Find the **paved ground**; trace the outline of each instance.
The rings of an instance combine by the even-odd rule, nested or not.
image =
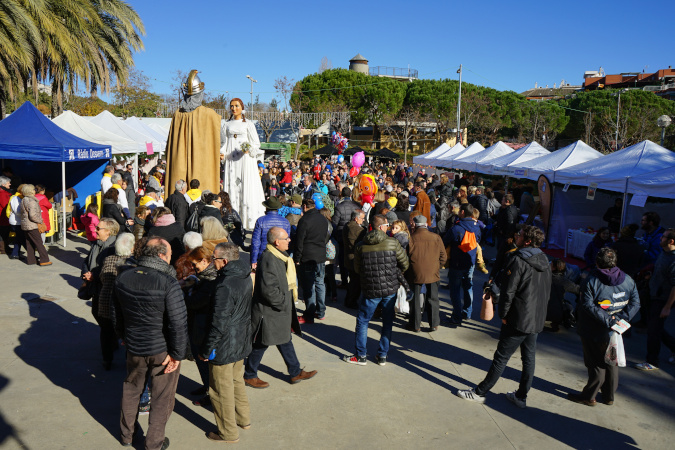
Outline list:
[[[267,390],[248,390],[253,420],[252,430],[240,432],[240,448],[509,448],[669,448],[675,438],[675,367],[666,363],[660,372],[643,373],[631,368],[621,369],[620,387],[614,406],[585,407],[565,400],[566,392],[582,388],[586,377],[577,333],[564,329],[559,333],[542,333],[539,338],[536,377],[525,411],[507,402],[503,393],[516,389],[521,363],[516,356],[483,406],[467,402],[453,395],[457,388],[471,387],[484,377],[497,344],[498,320],[487,323],[474,319],[458,330],[445,327],[434,333],[412,333],[402,330],[402,319],[397,318],[388,365],[381,367],[371,361],[364,367],[344,364],[339,357],[353,351],[355,316],[341,306],[344,291],[340,291],[340,302],[330,305],[325,323],[304,326],[305,339],[293,338],[302,365],[320,372],[314,379],[290,386],[281,356],[273,349],[266,354],[260,377],[272,384]],[[119,405],[124,369],[122,352],[117,353],[113,370],[107,373],[100,365],[98,331],[87,303],[76,298],[80,259],[88,244],[73,237],[67,249],[49,249],[55,265],[46,268],[32,267],[0,256],[0,448],[62,449],[117,448]],[[189,392],[198,386],[196,365],[186,361],[182,366],[175,410],[166,429],[173,449],[218,447],[205,439],[204,432],[213,428],[212,412],[192,405]],[[626,343],[628,361],[641,361],[645,352],[646,336],[634,333]],[[374,355],[381,323],[373,322],[369,331],[369,351]],[[442,314],[448,314],[447,288],[442,289]],[[139,421],[147,427],[147,415]]]

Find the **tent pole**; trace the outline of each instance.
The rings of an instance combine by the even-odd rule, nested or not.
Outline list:
[[[67,201],[66,184],[66,180],[65,161],[62,161],[62,203],[61,201],[62,207],[62,237],[63,235],[62,244],[65,249],[66,247],[66,205]]]
[[[626,214],[627,206],[627,194],[629,179],[631,177],[626,177],[625,187],[624,191],[622,209],[620,225],[620,229],[624,227],[625,218]]]
[[[139,153],[134,153],[136,154],[133,154],[134,159],[133,166],[134,173],[132,174],[136,189],[135,195],[139,187],[138,172],[139,169],[138,162]]]

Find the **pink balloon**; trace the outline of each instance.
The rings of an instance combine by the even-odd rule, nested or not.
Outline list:
[[[358,152],[353,155],[352,160],[352,166],[355,167],[360,168],[365,162],[365,156],[364,152]]]

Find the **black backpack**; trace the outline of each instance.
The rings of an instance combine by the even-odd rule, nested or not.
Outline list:
[[[185,231],[188,232],[192,231],[199,233],[200,231],[200,214],[204,206],[204,203],[200,201],[201,202],[196,202],[190,205],[190,214],[185,224]]]

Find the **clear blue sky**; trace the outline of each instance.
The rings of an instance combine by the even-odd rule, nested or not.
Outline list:
[[[253,88],[263,102],[275,97],[273,81],[283,75],[298,80],[318,70],[322,57],[327,57],[334,67],[348,67],[348,60],[358,53],[364,55],[372,66],[410,67],[418,70],[421,79],[457,78],[456,70],[461,62],[466,67],[462,81],[521,92],[538,84],[552,86],[563,79],[570,84],[582,84],[584,71],[603,67],[607,74],[662,69],[675,64],[671,32],[675,6],[667,1],[654,6],[623,0],[600,3],[587,1],[549,2],[520,1],[516,3],[491,0],[461,3],[447,0],[411,1],[357,1],[327,2],[259,0],[255,1],[173,0],[127,0],[139,13],[146,27],[145,50],[135,56],[136,67],[153,80],[153,90],[158,93],[170,93],[169,84],[176,70],[198,69],[208,92],[225,92],[249,102],[250,81],[244,77],[248,74],[259,81]]]

